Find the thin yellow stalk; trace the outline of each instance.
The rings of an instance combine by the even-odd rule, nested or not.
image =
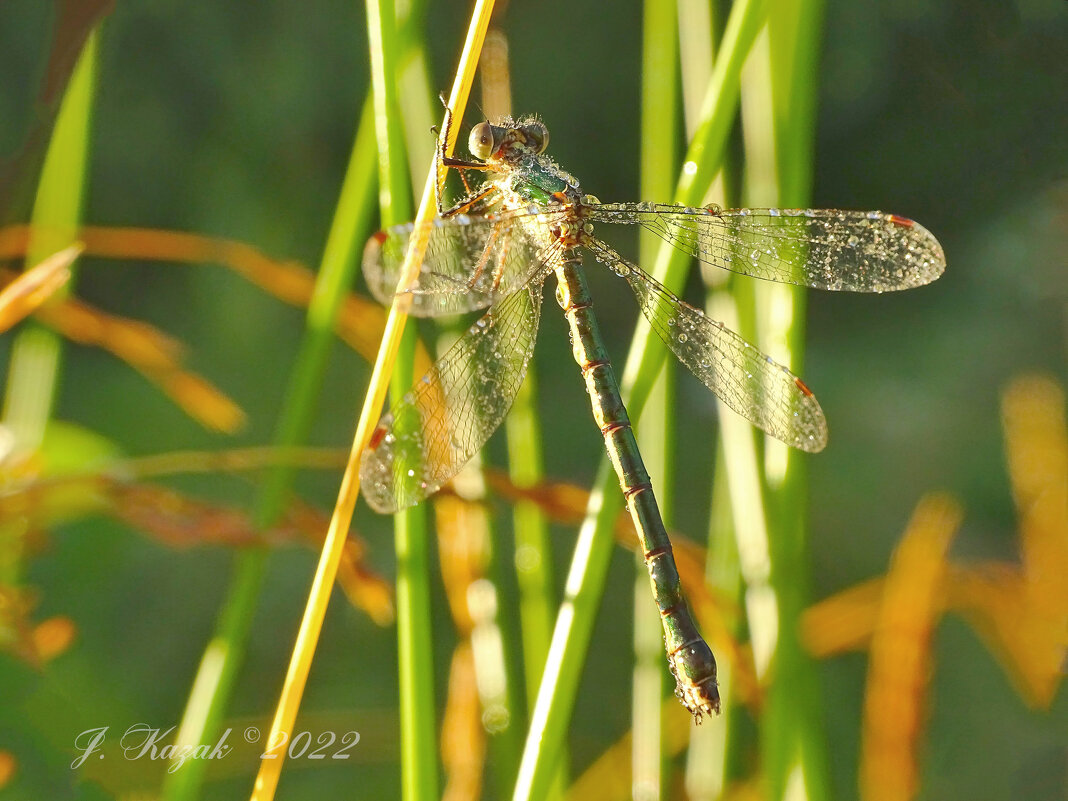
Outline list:
[[[268,746],[287,741],[294,724],[349,528],[359,490],[359,462],[380,415],[405,324],[411,296],[399,292],[390,310],[383,338],[360,415],[352,448],[300,628],[268,740]],[[449,107],[460,118],[466,105],[479,56],[494,4],[493,0],[477,0],[449,101]],[[284,749],[275,758],[262,760],[250,801],[268,801],[274,797],[284,758]],[[411,286],[417,277],[428,234],[414,236],[402,270],[401,288]],[[437,167],[436,162],[429,171],[416,219],[416,231],[422,231],[433,216]],[[452,125],[445,144],[446,153],[452,153],[458,129]]]

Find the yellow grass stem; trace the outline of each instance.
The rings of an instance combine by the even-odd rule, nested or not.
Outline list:
[[[399,293],[391,307],[384,334],[361,412],[352,448],[300,628],[267,743],[268,747],[278,743],[291,732],[309,671],[359,491],[359,462],[380,415],[405,324],[411,295]],[[469,95],[482,44],[494,4],[493,0],[477,0],[449,101],[449,107],[461,118]],[[284,758],[281,752],[276,759],[263,759],[250,801],[268,801],[274,797]],[[427,234],[414,237],[402,270],[401,287],[414,284],[425,249]],[[416,218],[416,231],[433,217],[435,208],[434,193],[437,172],[435,163],[429,172]],[[454,125],[450,130],[445,147],[448,154],[454,149],[457,129]]]

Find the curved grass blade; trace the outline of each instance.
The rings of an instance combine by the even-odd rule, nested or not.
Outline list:
[[[683,252],[709,264],[741,274],[772,281],[829,290],[879,293],[917,287],[935,281],[945,269],[945,259],[941,246],[929,231],[908,218],[876,211],[789,209],[746,209],[692,208],[650,203],[613,203],[592,206],[591,221],[641,225]]]
[[[810,452],[819,452],[827,444],[827,424],[816,398],[799,378],[726,327],[677,297],[639,268],[628,262],[604,243],[594,240],[588,245],[598,259],[627,281],[637,298],[642,312],[658,335],[688,369],[733,410],[772,436],[791,446]]]
[[[411,296],[410,314],[417,316],[436,316],[461,313],[489,307],[551,270],[539,256],[539,246],[525,233],[523,223],[535,216],[544,226],[567,217],[567,210],[551,211],[532,207],[511,211],[475,216],[463,214],[431,220],[421,228],[430,230],[417,285],[405,293]],[[366,280],[373,295],[386,306],[393,302],[409,242],[416,228],[414,223],[406,223],[380,232],[370,239],[365,249],[363,267]]]
[[[501,424],[519,389],[534,348],[540,316],[541,282],[515,293],[502,304],[486,313],[381,420],[362,459],[360,474],[364,497],[374,510],[384,514],[411,506],[438,490],[466,464]]]

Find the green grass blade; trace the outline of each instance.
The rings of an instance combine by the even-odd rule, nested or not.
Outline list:
[[[730,783],[747,777],[749,766],[738,759],[743,739],[740,721],[747,714],[735,701],[734,669],[730,660],[721,659],[718,664],[722,704],[722,719],[714,726],[702,727],[692,733],[687,759],[685,783],[688,796],[695,801],[713,801],[721,797]],[[735,415],[720,405],[719,428],[716,445],[709,519],[706,582],[724,598],[741,599],[742,584],[738,553],[735,542],[734,509],[731,499],[729,478],[734,472],[728,470],[722,425]],[[684,0],[680,5],[680,31],[684,85],[695,83],[694,75],[702,75],[705,82],[710,71],[716,31],[722,24],[710,0]],[[723,166],[706,199],[727,207],[737,206],[736,188],[731,180],[731,154],[727,153],[721,161]],[[718,307],[728,279],[722,271],[702,266],[702,275],[709,288],[706,311],[715,319],[722,319]],[[690,88],[684,92],[685,114],[689,126],[698,117],[701,100]],[[744,623],[739,621],[738,630],[730,632],[741,640],[744,636]]]
[[[739,724],[746,711],[736,702],[734,692],[734,669],[730,660],[722,659],[718,663],[718,677],[722,689],[722,715],[715,725],[703,726],[691,733],[691,742],[687,759],[685,783],[688,798],[692,801],[716,801],[723,796],[727,787],[733,782],[748,778],[752,767],[747,760],[739,759],[741,737]],[[736,546],[733,512],[726,475],[727,467],[723,442],[717,442],[708,536],[708,557],[706,565],[706,582],[715,592],[725,599],[741,599],[742,587],[738,550]],[[735,630],[731,634],[742,640],[743,631]],[[744,625],[739,620],[739,630]]]
[[[673,179],[678,172],[678,129],[679,107],[678,28],[676,3],[647,0],[644,6],[641,99],[640,198],[666,197],[671,195]],[[636,561],[634,625],[635,657],[632,710],[632,782],[634,799],[657,799],[663,797],[662,707],[665,680],[662,624],[649,593],[649,575],[643,559]],[[672,467],[675,446],[674,413],[675,369],[666,362],[654,386],[643,425],[637,432],[638,444],[653,482],[666,526],[671,526],[674,492]],[[640,237],[640,263],[650,263],[655,257],[660,240],[651,232],[643,231]]]
[[[397,562],[396,600],[397,612],[401,747],[401,797],[407,801],[429,801],[438,797],[437,727],[434,688],[430,577],[430,537],[426,504],[394,514],[395,547]],[[414,325],[405,330],[391,381],[391,395],[398,397],[410,388],[416,332]]]
[[[362,109],[351,154],[317,276],[315,291],[307,311],[305,331],[290,379],[273,444],[283,448],[305,444],[315,418],[324,375],[334,337],[334,326],[346,292],[350,287],[370,225],[377,166],[371,103],[369,95]],[[247,550],[236,558],[231,581],[212,637],[201,660],[175,740],[180,744],[214,743],[229,706],[236,678],[243,660],[267,562],[267,551]],[[277,465],[268,472],[254,510],[254,523],[261,529],[273,525],[282,513],[296,470],[288,465]],[[161,793],[162,801],[190,801],[199,795],[208,761],[189,760],[165,778]]]
[[[426,506],[420,505],[394,514],[395,546],[397,561],[397,615],[401,743],[401,797],[409,801],[429,801],[438,797],[438,771],[436,738],[429,560],[430,538]],[[403,39],[397,31],[393,0],[367,0],[367,10],[376,135],[379,145],[379,200],[383,227],[405,222],[413,216],[405,145],[397,94],[398,68],[403,49]],[[391,376],[390,389],[392,397],[399,398],[410,388],[413,377],[416,328],[406,327]]]
[[[553,611],[555,607],[552,568],[552,554],[547,522],[539,507],[531,501],[519,501],[514,505],[513,520],[515,536],[515,566],[520,598],[520,615],[528,707],[533,708],[551,637]],[[535,486],[544,476],[541,442],[541,428],[536,409],[536,377],[528,367],[528,373],[506,420],[510,480],[518,487]]]
[[[34,231],[26,253],[25,263],[31,266],[74,242],[81,215],[87,180],[89,139],[94,96],[99,27],[87,39],[66,89],[45,158],[30,221]],[[54,403],[61,355],[61,340],[58,335],[30,321],[18,335],[12,349],[3,413],[4,423],[14,432],[18,450],[33,451],[39,446]]]
[[[767,504],[770,527],[771,582],[778,599],[778,636],[772,668],[777,679],[769,688],[762,732],[763,762],[772,798],[799,797],[822,801],[830,796],[820,685],[814,661],[805,653],[799,638],[801,613],[809,602],[808,545],[806,475],[804,459],[776,443],[766,443]],[[756,199],[774,205],[803,207],[809,205],[817,91],[816,70],[823,5],[819,0],[777,3],[769,22],[769,40],[766,58],[768,77],[754,89],[767,92],[760,102],[773,119],[763,159],[776,167],[769,175],[770,195]],[[767,348],[778,342],[787,342],[786,352],[770,354],[800,372],[803,359],[804,292],[796,288],[762,286],[756,288],[758,343]]]

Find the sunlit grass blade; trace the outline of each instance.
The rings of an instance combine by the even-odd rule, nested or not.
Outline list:
[[[679,83],[677,10],[673,1],[645,0],[643,26],[639,195],[644,198],[668,197],[673,189],[673,178],[679,171],[678,153]],[[664,690],[663,632],[660,617],[649,597],[649,572],[640,554],[635,563],[636,577],[634,585],[634,639],[635,661],[632,680],[632,793],[636,801],[654,801],[665,796],[661,709]],[[637,430],[637,442],[654,485],[665,525],[671,526],[673,520],[675,435],[674,425],[675,365],[666,362],[650,395],[642,427]],[[640,263],[652,263],[659,241],[652,232],[642,231],[639,240]]]
[[[796,793],[814,801],[830,797],[828,759],[819,684],[813,663],[803,649],[798,636],[800,618],[808,599],[807,504],[804,459],[784,446],[764,436],[764,505],[768,531],[768,602],[760,607],[776,619],[749,616],[754,643],[765,642],[769,671],[773,676],[761,725],[761,742],[765,780],[773,799]],[[818,35],[822,20],[822,2],[816,0],[800,3],[775,2],[768,18],[768,32],[743,79],[743,111],[748,186],[746,204],[801,207],[808,205],[812,168],[817,81]],[[772,285],[752,286],[756,344],[771,356],[798,373],[803,368],[804,292],[794,287]]]
[[[737,703],[747,704],[756,715],[762,699],[751,648],[741,649],[736,640],[746,628],[740,614],[724,614],[722,602],[716,616],[705,611],[699,598],[693,601],[705,634],[718,658],[722,705],[722,724],[693,731],[687,757],[685,784],[689,796],[696,801],[712,801],[721,797],[729,783],[739,778],[740,759],[730,760],[730,755],[741,751],[738,722],[742,713]],[[744,473],[727,468],[726,440],[746,442],[738,433],[743,430],[750,444],[753,437],[746,424],[716,401],[719,411],[708,532],[708,556],[700,576],[717,594],[734,602],[741,598],[742,585],[734,522],[739,478],[744,478]],[[699,119],[701,99],[700,91],[711,72],[716,39],[723,26],[719,7],[708,0],[679,0],[680,60],[682,65],[684,110],[688,136],[693,134]],[[700,273],[707,287],[706,310],[713,319],[722,321],[735,319],[726,291],[727,276],[702,264]],[[721,160],[722,165],[703,200],[729,208],[736,205],[735,187],[725,179],[732,170],[732,152],[727,152]],[[759,514],[750,521],[760,522]],[[748,515],[748,506],[740,514]]]
[[[752,718],[758,717],[763,704],[763,690],[758,680],[751,645],[739,642],[746,632],[743,610],[743,586],[723,439],[717,440],[709,522],[707,557],[701,563],[708,593],[718,601],[717,607],[705,613],[699,600],[694,602],[703,630],[716,652],[724,657],[719,660],[719,680],[726,689],[723,695],[722,725],[693,732],[691,745],[687,757],[685,783],[688,795],[694,801],[716,801],[731,785],[750,773],[745,755],[747,727],[741,725],[745,707]]]

